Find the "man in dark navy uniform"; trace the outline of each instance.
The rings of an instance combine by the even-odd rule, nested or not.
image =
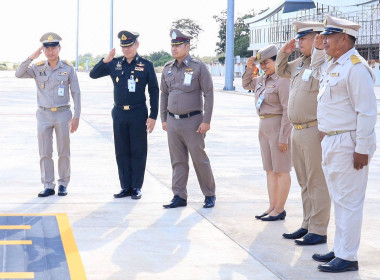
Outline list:
[[[141,188],[143,184],[147,154],[147,132],[151,133],[154,128],[158,112],[159,87],[153,65],[150,61],[144,59],[137,54],[137,50],[139,46],[138,38],[139,34],[135,32],[124,31],[120,31],[118,37],[121,42],[121,46],[124,56],[115,58],[115,48],[111,50],[107,57],[102,59],[93,69],[90,73],[90,77],[94,79],[110,75],[114,85],[114,107],[112,111],[115,151],[121,188],[120,193],[114,195],[115,198],[119,198],[129,196],[133,199],[141,199]],[[150,113],[148,118],[148,110],[146,104],[145,89],[147,84],[150,98]]]

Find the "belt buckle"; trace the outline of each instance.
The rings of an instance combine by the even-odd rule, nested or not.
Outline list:
[[[180,115],[174,114],[175,119],[180,119]]]
[[[124,105],[123,108],[123,110],[130,110],[130,105]]]
[[[296,125],[294,125],[295,129],[299,130],[303,129],[303,126],[298,124]]]
[[[57,111],[57,107],[53,107],[49,109],[53,112],[56,112]]]

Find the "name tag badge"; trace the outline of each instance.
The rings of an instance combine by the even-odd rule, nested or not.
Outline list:
[[[186,86],[190,86],[191,84],[192,78],[192,74],[186,73],[185,74],[184,85]]]
[[[312,70],[310,69],[305,69],[305,70],[302,76],[302,80],[305,81],[309,81],[310,79],[311,73],[312,75]]]
[[[128,88],[129,92],[135,92],[136,88],[136,84],[135,80],[131,79],[128,79]]]
[[[58,88],[58,96],[59,96],[63,97],[64,95],[64,86],[62,81],[61,84]]]
[[[265,93],[260,96],[259,97],[258,102],[257,100],[256,108],[259,109],[260,109],[261,106],[265,98]]]

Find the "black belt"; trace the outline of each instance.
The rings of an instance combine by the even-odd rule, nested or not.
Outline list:
[[[168,112],[170,116],[171,116],[177,119],[188,118],[192,116],[197,115],[202,113],[202,111],[195,111],[191,112],[187,114],[179,114],[181,115],[174,114],[170,112]]]
[[[145,103],[138,103],[140,104],[126,105],[122,105],[114,104],[114,108],[115,107],[119,109],[126,110],[126,111],[131,110],[136,108],[141,107],[147,104]]]

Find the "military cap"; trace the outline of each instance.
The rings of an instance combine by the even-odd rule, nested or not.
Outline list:
[[[49,33],[45,33],[40,39],[40,42],[42,42],[44,47],[54,47],[59,45],[59,43],[62,39],[58,34],[51,32],[47,32]]]
[[[324,35],[328,35],[336,33],[345,33],[354,37],[357,38],[359,33],[360,25],[354,22],[344,19],[342,19],[330,16],[331,15],[326,15],[326,17],[324,21],[325,30],[320,34]]]
[[[192,39],[194,38],[190,35],[184,33],[177,29],[171,29],[170,31],[170,35],[172,40],[171,41],[171,45],[180,45],[184,43],[190,42],[191,38]]]
[[[278,50],[274,44],[271,44],[259,50],[257,53],[255,60],[256,61],[260,63],[266,60],[267,59],[277,55]]]
[[[121,31],[118,33],[118,37],[120,40],[120,46],[123,47],[127,47],[132,45],[137,41],[135,40],[139,37],[139,33],[135,32],[125,31]]]
[[[305,22],[295,21],[293,24],[294,29],[297,33],[296,39],[298,39],[310,33],[315,32],[320,32],[324,31],[324,27],[323,23],[317,22]]]

